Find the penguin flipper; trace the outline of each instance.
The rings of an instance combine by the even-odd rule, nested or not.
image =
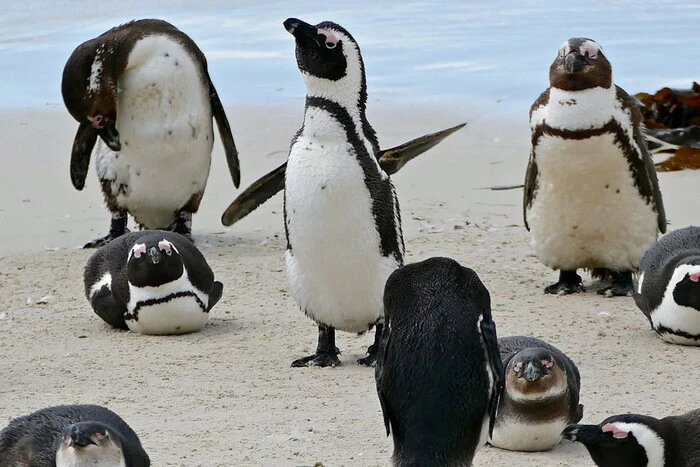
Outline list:
[[[482,319],[479,325],[481,337],[486,355],[487,363],[491,369],[494,377],[493,387],[488,401],[489,419],[489,437],[492,437],[500,397],[503,385],[503,366],[499,350],[495,324],[492,320]]]
[[[210,78],[209,78],[210,100],[212,113],[217,125],[222,143],[224,147],[228,167],[235,187],[238,188],[240,184],[240,167],[238,155],[231,129],[222,104],[220,100],[217,92]]]
[[[660,233],[665,233],[667,228],[667,221],[660,191],[655,167],[643,133],[643,118],[636,100],[630,96],[621,88],[617,86],[617,97],[624,103],[624,107],[629,108],[634,130],[633,133],[634,142],[640,152],[639,158],[632,157],[628,159],[632,176],[641,196],[650,203],[657,214],[657,226]]]
[[[90,122],[82,122],[79,126],[73,142],[70,165],[70,173],[73,186],[79,191],[83,189],[89,166],[91,154],[97,140],[98,135],[97,131],[93,128]]]
[[[218,281],[214,281],[211,290],[209,294],[209,302],[207,312],[211,310],[218,302],[222,296],[223,290],[223,284]]]
[[[226,226],[230,226],[244,217],[257,208],[273,196],[284,189],[285,177],[287,162],[285,161],[282,165],[262,177],[255,182],[236,198],[228,207],[223,214],[221,220],[222,224]]]
[[[125,330],[129,329],[124,319],[124,315],[127,311],[126,305],[112,294],[112,290],[105,284],[103,287],[92,295],[90,301],[94,311],[101,319],[114,328]]]
[[[527,211],[534,199],[537,186],[538,169],[534,157],[534,152],[530,157],[527,167],[523,193],[523,219],[525,227],[529,232],[529,226],[527,220]]]
[[[391,334],[391,330],[389,326],[385,324],[379,345],[375,367],[375,376],[377,393],[379,398],[380,404],[382,410],[383,418],[387,437],[391,432],[392,421],[395,422],[396,418],[391,415],[390,407],[385,398],[384,391],[387,376],[384,371],[386,364],[386,353],[390,342]]]
[[[582,404],[578,404],[575,411],[575,415],[572,421],[574,423],[578,423],[583,417],[584,406]]]
[[[437,145],[447,137],[465,126],[466,122],[450,128],[437,132],[422,136],[400,145],[386,150],[380,150],[376,155],[380,165],[384,172],[391,175],[397,172],[409,161]]]

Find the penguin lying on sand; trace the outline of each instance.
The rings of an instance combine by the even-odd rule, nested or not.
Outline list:
[[[632,414],[616,415],[606,419],[598,425],[569,425],[562,434],[564,438],[584,444],[596,465],[600,467],[698,467],[700,463],[700,408],[682,415],[658,419],[648,416]]]
[[[83,189],[92,151],[99,136],[96,154],[96,169],[108,209],[112,215],[110,231],[107,236],[88,243],[84,247],[98,247],[125,233],[128,213],[144,228],[172,230],[191,238],[191,217],[198,209],[207,183],[214,139],[212,117],[216,120],[234,185],[238,187],[240,180],[238,155],[225,112],[209,76],[205,57],[192,39],[167,22],[153,19],[145,19],[118,26],[78,46],[67,62],[63,72],[62,91],[66,107],[79,124],[71,155],[71,180],[77,190]]]
[[[591,39],[573,38],[563,44],[550,68],[550,87],[540,95],[531,108],[532,149],[525,179],[524,196],[524,211],[525,225],[531,232],[533,248],[538,259],[550,268],[560,271],[559,282],[545,288],[545,293],[564,294],[584,291],[581,277],[575,272],[579,268],[590,270],[594,277],[612,279],[612,284],[597,293],[614,296],[631,295],[633,290],[632,273],[636,271],[646,248],[655,241],[658,232],[666,231],[666,219],[653,163],[642,134],[642,116],[634,99],[613,83],[611,66],[599,45]]]
[[[517,336],[510,336],[498,339],[500,353],[504,369],[504,388],[500,399],[492,438],[490,444],[503,449],[522,451],[537,451],[553,449],[561,440],[561,433],[564,427],[581,420],[583,413],[583,406],[579,404],[580,382],[580,374],[575,364],[565,354],[546,342],[533,337]]]
[[[211,309],[221,297],[224,285],[214,279],[214,274],[201,253],[189,240],[177,233],[162,231],[144,231],[125,234],[101,248],[89,259],[84,272],[85,293],[96,314],[113,327],[146,334],[180,334],[198,331],[205,326]]]
[[[112,467],[150,467],[150,461],[137,436],[127,423],[116,414],[106,408],[95,405],[62,405],[42,409],[33,413],[13,419],[7,427],[0,431],[0,465],[7,467],[85,467],[89,466]]]
[[[359,360],[359,364],[372,365],[376,358],[377,345],[381,336],[383,313],[382,295],[387,277],[403,263],[404,248],[398,200],[392,182],[377,160],[379,149],[377,138],[365,115],[367,96],[364,66],[358,44],[344,28],[332,22],[324,22],[314,26],[292,17],[283,23],[287,31],[295,37],[297,64],[306,84],[307,94],[303,126],[293,138],[284,175],[284,215],[287,244],[286,268],[290,289],[301,310],[318,324],[318,345],[315,354],[295,360],[291,366],[334,366],[340,363],[335,342],[335,330],[362,333],[376,325],[375,343],[368,348],[368,356]],[[426,140],[424,148],[434,143]]]
[[[476,451],[482,447],[492,432],[502,381],[502,367],[495,326],[491,316],[489,293],[474,271],[448,258],[431,258],[399,269],[388,278],[384,296],[386,326],[381,340],[375,373],[376,384],[387,432],[393,435],[394,448],[393,461],[395,466],[470,466]]]
[[[669,233],[663,237],[647,251],[641,262],[638,286],[634,296],[635,302],[650,322],[652,328],[666,341],[677,344],[690,345],[700,345],[700,227],[690,226]]]

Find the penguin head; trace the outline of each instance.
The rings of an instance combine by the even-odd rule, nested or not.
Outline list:
[[[566,373],[562,366],[548,350],[540,348],[528,348],[519,352],[510,359],[506,369],[505,388],[508,395],[512,400],[523,403],[534,403],[560,396],[566,392],[568,387]]]
[[[329,21],[322,22],[314,26],[295,18],[288,18],[283,24],[287,31],[295,37],[296,43],[296,58],[298,67],[304,78],[307,90],[307,95],[327,98],[342,103],[358,102],[362,106],[366,101],[366,85],[364,67],[359,46],[349,32],[339,25]]]
[[[117,108],[117,95],[116,80],[112,78],[110,71],[114,62],[112,54],[114,47],[100,37],[86,42],[77,47],[69,59],[64,69],[62,81],[62,93],[65,105],[70,113],[80,124],[90,125],[110,149],[118,152],[121,148],[118,132],[116,128]]]
[[[684,261],[684,263],[677,266],[669,283],[673,288],[673,298],[676,304],[683,306],[690,307],[700,311],[700,257],[693,257]]]
[[[599,87],[608,89],[612,87],[612,66],[605,56],[600,45],[591,39],[583,38],[571,38],[561,46],[553,63],[550,68],[550,86],[567,91],[577,91]]]
[[[648,467],[665,465],[664,440],[653,427],[660,422],[655,418],[639,415],[628,414],[611,416],[598,425],[568,425],[561,434],[566,439],[584,444],[596,465],[602,467]]]
[[[182,258],[176,246],[162,235],[152,234],[138,238],[129,251],[127,263],[127,278],[129,283],[137,287],[151,286],[155,287],[176,280],[182,276],[184,267]]]
[[[56,453],[56,467],[64,467],[82,465],[94,465],[115,466],[124,465],[124,458],[120,437],[104,424],[97,422],[88,421],[72,424],[63,430],[60,444]]]

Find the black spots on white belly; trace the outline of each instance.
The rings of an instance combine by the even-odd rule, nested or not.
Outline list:
[[[198,139],[198,138],[200,131],[200,127],[199,125],[195,125],[189,124],[189,125],[191,129],[191,134],[193,141]]]
[[[170,56],[170,54],[166,52],[165,54],[164,52],[164,57],[166,57],[166,58]]]

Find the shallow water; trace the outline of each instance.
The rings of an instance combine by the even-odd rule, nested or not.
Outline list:
[[[467,107],[495,113],[522,114],[547,84],[547,70],[561,43],[572,36],[586,36],[598,41],[613,64],[616,82],[630,92],[653,91],[665,85],[683,87],[700,78],[698,66],[700,51],[697,46],[700,2],[645,0],[623,2],[591,1],[565,5],[561,2],[526,0],[515,3],[474,1],[408,1],[398,2],[365,0],[324,4],[313,2],[265,1],[252,2],[213,0],[182,2],[122,0],[118,2],[28,0],[4,2],[0,22],[0,107],[62,106],[60,80],[64,63],[76,45],[118,24],[135,18],[156,17],[168,20],[193,37],[208,57],[211,76],[225,103],[298,103],[305,92],[293,58],[294,42],[281,24],[290,15],[312,23],[330,19],[346,27],[360,43],[367,68],[370,100],[389,106],[434,104]]]

